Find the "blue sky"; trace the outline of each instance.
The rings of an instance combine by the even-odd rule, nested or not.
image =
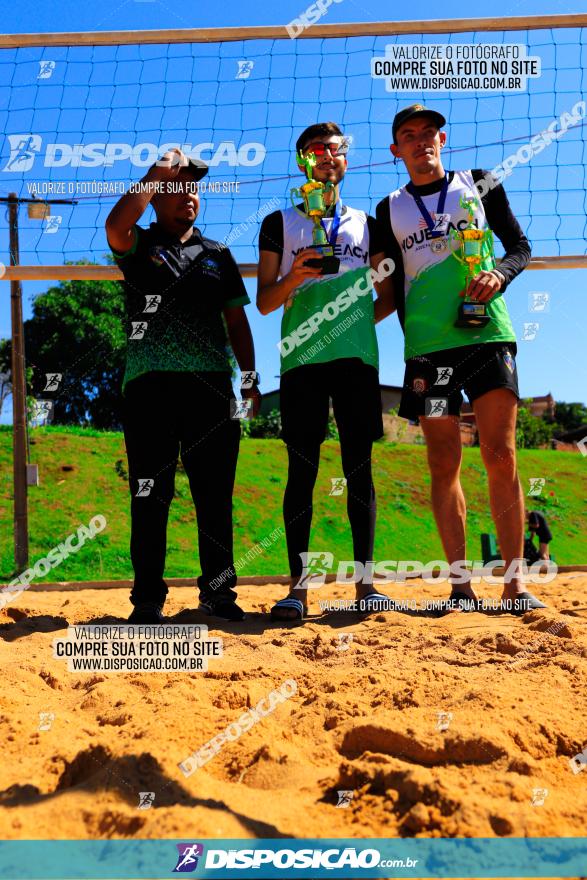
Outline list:
[[[386,193],[407,181],[402,169],[391,164],[388,150],[390,121],[398,108],[420,98],[440,109],[448,119],[449,167],[493,167],[586,95],[587,45],[584,32],[571,29],[556,33],[556,45],[549,31],[485,34],[483,42],[527,43],[529,54],[541,57],[542,75],[520,93],[387,93],[382,82],[370,78],[369,60],[398,38],[364,38],[349,40],[293,40],[215,45],[0,50],[1,118],[4,133],[40,132],[44,143],[145,142],[261,142],[268,151],[262,164],[250,168],[221,166],[211,171],[210,179],[241,182],[239,197],[207,196],[199,223],[210,237],[221,238],[274,196],[285,207],[290,187],[299,183],[291,149],[299,130],[319,118],[340,120],[354,139],[342,199],[371,212]],[[506,294],[514,325],[520,337],[525,322],[538,320],[540,326],[534,341],[519,341],[519,369],[523,396],[551,393],[558,399],[586,401],[587,369],[582,353],[587,329],[584,304],[585,270],[525,271]],[[284,25],[300,15],[310,3],[288,0],[275,5],[233,3],[194,5],[131,0],[122,3],[105,0],[97,8],[63,0],[56,5],[16,6],[2,19],[5,32]],[[533,243],[534,255],[585,253],[585,127],[578,126],[509,177],[505,184],[514,210]],[[86,198],[74,208],[61,208],[62,222],[57,234],[44,235],[40,221],[29,221],[24,210],[20,214],[21,262],[50,263],[87,256],[102,262],[106,248],[102,224],[114,199]],[[137,180],[144,172],[124,161],[111,168],[40,168],[38,159],[32,172],[0,173],[0,194],[15,190],[24,196],[31,181]],[[277,387],[279,313],[262,318],[252,304],[248,309],[264,391]],[[382,383],[402,384],[402,334],[394,316],[379,326]],[[389,4],[376,0],[343,0],[330,6],[321,23],[385,20],[389,16]],[[581,12],[579,7],[558,3],[497,1],[488,9],[475,7],[476,14],[513,15]],[[419,3],[417,17],[421,19],[466,17],[473,7],[450,0],[442,4]],[[254,223],[234,244],[233,252],[240,262],[255,261],[258,228]],[[10,334],[9,285],[0,284],[0,337]],[[528,311],[528,296],[533,290],[550,292],[550,311],[539,316]],[[30,298],[49,284],[25,283],[25,318],[30,315]],[[247,81],[235,80],[238,59],[255,61]],[[7,225],[0,211],[0,260],[7,262]],[[423,42],[480,42],[481,37],[443,35]],[[38,81],[39,60],[56,61],[51,79]],[[2,168],[10,155],[8,142],[0,135]],[[411,18],[409,7],[394,7],[395,19]],[[421,35],[399,38],[399,42],[422,42]],[[253,301],[255,285],[246,281]]]

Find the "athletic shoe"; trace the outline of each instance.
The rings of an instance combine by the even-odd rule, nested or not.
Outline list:
[[[164,619],[162,613],[163,605],[159,605],[153,602],[143,602],[136,605],[128,619],[128,623],[145,624],[155,624],[162,623]]]
[[[208,615],[231,621],[242,621],[245,616],[244,612],[236,603],[230,595],[220,595],[216,597],[212,597],[206,593],[205,597],[200,596],[198,609]]]

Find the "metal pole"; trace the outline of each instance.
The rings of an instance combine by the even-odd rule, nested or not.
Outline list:
[[[27,446],[25,357],[22,305],[22,289],[20,280],[11,280],[12,374],[13,428],[14,517],[14,535],[15,547],[14,556],[17,571],[20,572],[27,567],[29,558],[28,537],[27,483],[26,476]],[[8,209],[9,214],[10,264],[16,266],[19,262],[18,219],[18,196],[14,193],[10,193]]]

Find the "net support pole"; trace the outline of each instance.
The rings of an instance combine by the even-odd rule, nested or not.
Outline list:
[[[14,556],[17,573],[27,568],[29,555],[28,540],[28,518],[26,464],[27,458],[26,393],[24,337],[22,302],[22,288],[20,280],[10,280],[11,292],[12,372],[13,430],[13,474],[14,496]],[[10,258],[11,265],[19,265],[18,215],[18,199],[16,193],[10,193],[8,206]]]

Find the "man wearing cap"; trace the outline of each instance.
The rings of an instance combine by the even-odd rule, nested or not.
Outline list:
[[[299,171],[305,169],[300,160],[309,162],[313,182],[334,185],[323,194],[327,212],[321,222],[339,267],[323,276],[321,263],[312,265],[313,223],[301,204],[266,216],[260,231],[257,305],[264,316],[283,306],[279,347],[281,358],[280,401],[283,439],[287,446],[289,467],[283,510],[291,578],[289,594],[274,605],[270,614],[275,620],[302,619],[307,609],[307,585],[312,565],[308,552],[313,510],[313,492],[319,468],[320,450],[328,425],[330,398],[340,437],[342,468],[346,482],[347,509],[353,540],[354,559],[362,565],[372,560],[375,522],[375,494],[371,471],[372,443],[384,434],[378,373],[378,348],[374,324],[393,311],[393,294],[375,219],[341,202],[338,190],[346,171],[348,143],[338,125],[328,122],[309,126],[296,141]],[[377,611],[387,600],[366,581],[357,580],[356,591],[360,611]],[[377,272],[374,301],[370,268]]]
[[[395,158],[403,160],[411,181],[382,200],[375,211],[384,233],[386,252],[395,262],[396,270],[393,277],[398,315],[405,335],[405,376],[399,415],[421,423],[426,440],[432,487],[432,504],[447,560],[451,565],[465,559],[466,504],[459,477],[462,457],[459,417],[464,389],[475,412],[480,448],[488,478],[491,509],[506,567],[502,599],[503,609],[518,612],[545,606],[525,590],[520,573],[524,538],[524,503],[517,472],[515,439],[518,392],[515,335],[503,295],[510,282],[524,269],[530,257],[530,245],[512,212],[503,187],[488,173],[480,170],[444,171],[441,155],[446,139],[444,116],[418,103],[400,111],[393,120],[391,152]],[[467,269],[453,251],[458,249],[456,235],[471,225],[477,230],[493,230],[505,248],[505,256],[496,269],[492,246],[487,248],[471,280],[467,282]],[[479,607],[468,576],[461,571],[452,577],[451,605],[465,610]],[[468,303],[469,325],[463,327],[458,308],[464,300]],[[476,309],[487,314],[482,320],[475,316]]]
[[[124,276],[127,317],[127,359],[123,382],[124,412],[123,418],[131,497],[131,530],[130,553],[135,576],[131,599],[134,608],[128,622],[160,623],[167,589],[164,579],[167,520],[173,495],[178,454],[188,477],[198,522],[200,611],[229,620],[242,620],[243,613],[236,603],[232,524],[232,494],[240,437],[231,380],[232,369],[227,348],[229,340],[242,373],[248,375],[241,393],[256,414],[260,403],[252,337],[243,306],[250,302],[237,266],[227,248],[204,237],[194,225],[200,205],[197,183],[208,171],[206,164],[189,159],[179,150],[170,151],[150,169],[141,182],[119,200],[106,220],[107,239]],[[146,229],[136,224],[150,203],[157,219]]]

